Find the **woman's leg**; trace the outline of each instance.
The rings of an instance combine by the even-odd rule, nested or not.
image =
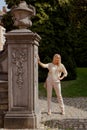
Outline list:
[[[62,96],[61,91],[61,84],[56,82],[54,84],[54,89],[56,93],[58,101],[59,102],[62,113],[63,114],[65,114],[64,105]]]
[[[51,114],[51,103],[52,91],[52,85],[51,80],[48,81],[47,79],[47,97],[48,109],[48,114]]]

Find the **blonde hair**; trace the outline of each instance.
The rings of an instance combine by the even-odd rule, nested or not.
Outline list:
[[[61,64],[61,57],[60,54],[54,54],[53,59],[53,64],[55,60],[55,57],[58,57],[60,60],[59,59],[59,64]]]

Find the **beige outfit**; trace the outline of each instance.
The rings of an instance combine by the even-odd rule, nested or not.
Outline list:
[[[62,72],[66,78],[67,74],[67,72],[63,64],[58,65],[60,66],[56,65],[52,64],[54,63],[49,63],[47,64],[46,64],[45,68],[48,68],[49,71],[48,74],[46,81],[47,89],[47,95],[48,107],[48,111],[52,110],[51,109],[51,101],[52,93],[52,89],[53,87],[56,93],[57,97],[57,98],[61,108],[62,109],[64,110],[64,105],[62,96],[61,91],[61,84],[59,78],[61,76]]]

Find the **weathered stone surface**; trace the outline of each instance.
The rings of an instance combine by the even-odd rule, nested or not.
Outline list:
[[[18,6],[14,6],[11,11],[13,15],[14,23],[15,26],[17,26],[22,29],[23,28],[27,28],[31,26],[32,26],[32,24],[31,19],[30,21],[31,16],[35,15],[36,12],[34,7],[30,5],[27,5],[25,1],[21,1]]]
[[[9,105],[9,109],[6,115],[5,116],[4,123],[4,127],[7,128],[37,128],[39,127],[40,117],[40,113],[38,103],[38,63],[37,59],[38,53],[38,47],[40,38],[38,34],[32,32],[26,29],[24,29],[24,31],[20,29],[20,31],[18,30],[16,30],[9,32],[6,34],[8,47],[8,64],[9,68],[8,73],[8,85],[9,83],[8,89]]]

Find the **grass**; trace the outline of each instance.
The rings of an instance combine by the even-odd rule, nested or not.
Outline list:
[[[87,68],[77,68],[77,79],[76,80],[64,81],[61,82],[62,88],[61,86],[62,92],[63,97],[87,97]],[[44,83],[39,83],[39,96],[46,96],[46,89],[43,87]],[[53,96],[56,96],[54,90],[53,91]]]

